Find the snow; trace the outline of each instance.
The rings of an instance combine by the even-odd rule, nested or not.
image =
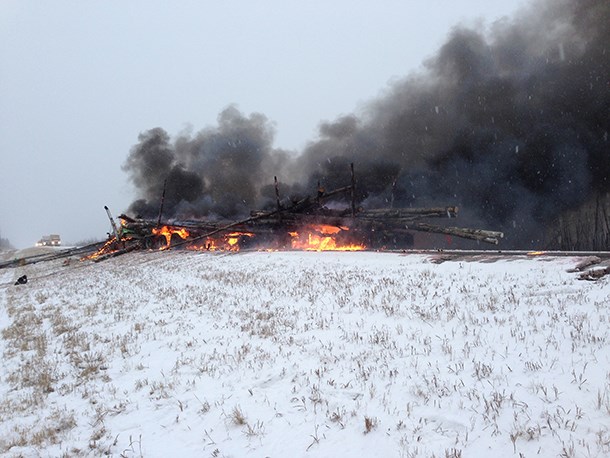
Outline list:
[[[464,256],[442,262],[447,256],[410,253],[360,253],[253,252],[233,254],[179,252],[133,253],[99,263],[58,261],[0,270],[0,351],[3,355],[0,382],[0,455],[29,456],[270,457],[382,456],[386,457],[533,456],[602,457],[610,455],[610,353],[609,319],[610,279],[606,276],[596,282],[579,281],[577,272],[567,272],[584,260],[578,257]],[[16,277],[27,273],[28,285],[13,286]]]

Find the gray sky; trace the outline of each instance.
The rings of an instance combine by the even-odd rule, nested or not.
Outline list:
[[[19,248],[31,246],[43,235],[59,232],[66,243],[104,237],[109,227],[103,207],[107,204],[116,216],[127,208],[135,194],[121,167],[140,132],[160,126],[172,135],[215,125],[219,112],[232,103],[243,113],[261,112],[276,124],[275,146],[299,152],[308,141],[316,139],[318,122],[358,111],[359,106],[383,93],[389,83],[421,68],[422,62],[436,52],[453,26],[462,23],[486,27],[525,5],[527,0],[468,0],[368,1],[346,0],[320,1],[102,1],[69,1],[1,0],[0,9],[0,235]]]

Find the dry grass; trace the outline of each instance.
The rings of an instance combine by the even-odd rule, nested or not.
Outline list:
[[[7,371],[1,377],[0,415],[11,426],[9,435],[0,439],[0,452],[17,456],[28,447],[54,454],[146,456],[146,430],[123,430],[117,425],[138,424],[138,418],[159,417],[155,433],[178,443],[198,433],[199,449],[213,456],[237,455],[243,442],[256,453],[265,451],[266,441],[287,425],[308,425],[296,447],[315,456],[330,453],[326,446],[349,432],[360,448],[377,441],[397,456],[431,456],[453,458],[468,456],[474,440],[491,441],[514,455],[534,456],[539,448],[555,456],[607,456],[610,452],[610,379],[606,357],[610,349],[608,295],[594,293],[594,285],[560,273],[528,275],[512,270],[492,276],[475,264],[391,265],[384,271],[338,263],[293,265],[279,255],[278,266],[255,260],[251,267],[241,258],[202,256],[183,267],[183,254],[164,253],[163,257],[144,256],[125,266],[119,259],[95,266],[96,276],[74,274],[65,283],[48,280],[3,292],[8,325],[1,330],[2,353]]]
[[[235,406],[229,415],[229,418],[232,424],[238,426],[243,426],[247,424],[247,420],[240,406]]]

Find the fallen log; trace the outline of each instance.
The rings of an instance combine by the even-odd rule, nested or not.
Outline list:
[[[282,221],[279,225],[276,218],[271,218],[262,216],[258,219],[252,222],[253,227],[263,226],[270,225],[268,226],[283,227],[289,225],[297,227],[307,225],[325,225],[341,227],[342,226],[348,226],[355,223],[351,219],[346,217],[332,217],[319,215],[299,214],[284,213],[282,216]]]
[[[610,266],[603,268],[598,268],[590,269],[580,274],[578,280],[596,281],[607,275],[610,275]]]
[[[110,258],[117,257],[124,254],[140,249],[140,244],[133,244],[121,249],[109,252],[96,257],[92,258],[94,262],[98,262],[103,261]]]
[[[453,227],[444,227],[432,225],[424,223],[416,223],[408,227],[411,229],[426,232],[447,234],[463,238],[486,242],[487,243],[498,244],[501,237],[502,239],[504,235],[502,232],[477,229]]]
[[[45,253],[22,257],[18,257],[4,262],[0,262],[0,269],[18,267],[49,261],[92,253],[93,253],[103,246],[105,242],[97,242],[80,247]]]
[[[386,209],[388,208],[379,209],[361,210],[356,216],[360,218],[411,218],[415,217],[420,218],[432,217],[449,218],[457,217],[458,211],[458,207],[453,206],[449,207],[414,208]]]
[[[458,207],[453,206],[451,207],[411,208],[406,208],[390,209],[386,208],[365,210],[360,207],[356,211],[356,218],[364,219],[367,218],[371,219],[390,218],[407,219],[411,220],[419,218],[435,217],[440,218],[450,218],[457,217],[458,211]],[[315,215],[324,216],[344,217],[351,216],[351,209],[338,210],[321,207],[315,210]],[[286,208],[287,213],[282,216],[282,218],[288,217],[291,213],[295,215],[305,215],[293,207]],[[267,212],[260,210],[255,210],[250,212],[250,216],[260,216]]]
[[[334,209],[329,209],[325,207],[319,207],[314,210],[309,208],[309,212],[303,211],[295,211],[293,206],[283,209],[282,216],[282,220],[291,215],[302,216],[312,216],[343,217],[351,217],[351,209],[338,210]],[[265,215],[268,211],[258,210],[253,210],[249,213],[251,217]]]
[[[277,209],[276,212],[281,212],[283,217],[286,212],[301,213],[313,209],[319,209],[321,202],[330,198],[348,191],[353,187],[349,186],[343,187],[327,192],[319,190],[316,196],[308,196],[300,200],[295,202],[289,207]]]

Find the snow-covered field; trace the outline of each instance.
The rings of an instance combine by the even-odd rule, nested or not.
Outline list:
[[[311,253],[289,252],[222,254],[181,252],[129,254],[100,263],[55,261],[0,271],[0,316],[2,368],[0,375],[0,452],[3,456],[228,457],[367,457],[610,457],[610,276],[596,282],[578,281],[578,274],[568,272],[581,258],[459,259],[438,264],[433,255],[386,253]],[[13,287],[15,279],[26,272],[29,283]]]

